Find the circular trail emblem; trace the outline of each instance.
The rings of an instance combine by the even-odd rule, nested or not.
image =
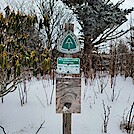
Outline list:
[[[71,53],[69,54],[74,53],[76,53],[80,51],[80,44],[77,38],[72,31],[69,31],[65,32],[63,36],[62,37],[61,39],[60,37],[58,44],[58,49],[57,47],[58,51],[59,51],[63,53]]]

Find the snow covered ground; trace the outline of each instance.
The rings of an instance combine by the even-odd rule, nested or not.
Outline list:
[[[82,101],[81,107],[82,109],[81,114],[73,114],[72,119],[72,134],[101,134],[102,130],[104,114],[103,101],[107,111],[107,105],[110,109],[110,113],[107,132],[109,134],[124,134],[127,132],[122,132],[119,127],[122,120],[124,109],[126,115],[130,109],[132,104],[134,100],[134,86],[131,78],[123,79],[125,78],[117,75],[116,80],[114,95],[114,100],[112,101],[113,90],[110,86],[110,78],[104,77],[100,79],[95,79],[92,83],[89,79],[89,84],[85,85],[84,77],[81,82],[82,87],[81,90],[82,90],[81,99],[82,97],[81,103]],[[28,95],[28,102],[21,107],[19,97],[19,92],[17,89],[15,92],[11,93],[4,97],[4,104],[0,103],[0,125],[4,127],[7,133],[8,134],[36,134],[37,131],[41,124],[45,121],[43,125],[38,134],[62,134],[62,114],[56,114],[56,105],[55,86],[52,85],[52,81],[48,80],[43,80],[37,81],[39,80],[35,79],[27,83]],[[104,87],[103,93],[100,92],[101,87],[100,84],[100,80],[104,82],[103,86]],[[54,89],[52,104],[50,105],[51,94],[53,89]],[[4,134],[1,128],[0,129],[0,134]],[[46,98],[45,90],[48,93]],[[105,88],[105,86],[106,82],[107,84]],[[133,112],[134,115],[134,109]]]

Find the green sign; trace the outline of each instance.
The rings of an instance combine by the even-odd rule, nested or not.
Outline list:
[[[79,64],[80,63],[80,59],[78,58],[58,58],[58,64]]]
[[[63,74],[79,74],[80,72],[80,59],[78,58],[58,58],[57,61],[57,72]]]
[[[63,36],[62,35],[62,39],[61,37],[58,43],[58,49],[57,47],[58,51],[65,53],[71,53],[69,54],[74,53],[75,53],[80,51],[80,45],[79,41],[78,41],[76,36],[75,36],[73,32],[70,31],[66,31],[68,32],[65,32]]]
[[[68,51],[71,49],[75,49],[76,48],[76,44],[73,38],[71,37],[73,36],[68,35],[67,36],[63,42],[62,48],[64,49],[68,49]]]

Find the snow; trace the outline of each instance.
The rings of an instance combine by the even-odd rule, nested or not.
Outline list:
[[[18,90],[12,93],[11,93],[4,97],[4,104],[0,103],[0,125],[4,127],[6,132],[9,134],[36,134],[36,132],[44,120],[45,122],[40,130],[37,134],[62,134],[62,114],[56,114],[56,108],[55,104],[56,96],[55,97],[56,92],[55,91],[56,85],[53,85],[53,81],[48,78],[43,80],[38,81],[35,77],[29,82],[27,82],[28,98],[28,102],[22,106],[20,105],[19,94]],[[122,132],[119,127],[120,123],[122,120],[124,110],[126,109],[125,114],[126,115],[130,109],[131,105],[134,100],[134,86],[132,83],[132,79],[130,78],[125,79],[124,77],[118,76],[116,77],[115,92],[115,98],[113,101],[111,100],[112,94],[113,89],[111,89],[110,84],[110,79],[108,76],[106,77],[99,78],[93,80],[89,80],[86,86],[84,78],[81,78],[81,89],[82,93],[81,95],[82,101],[81,105],[82,109],[81,114],[73,114],[72,119],[72,134],[102,134],[103,119],[104,117],[103,100],[107,111],[107,106],[110,107],[110,114],[109,118],[107,134],[124,134],[127,132]],[[106,87],[104,89],[103,93],[100,93],[100,80],[106,84],[107,83]],[[52,104],[50,104],[51,95],[53,88],[54,90]],[[4,134],[1,128],[0,129],[0,134]],[[48,99],[46,97],[45,90],[46,90]],[[133,112],[134,115],[134,109]]]

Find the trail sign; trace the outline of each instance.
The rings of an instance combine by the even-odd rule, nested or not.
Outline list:
[[[80,59],[78,58],[58,58],[57,61],[57,73],[66,74],[79,74],[80,72]]]
[[[71,113],[81,113],[81,78],[56,78],[56,113],[62,113],[66,112]]]
[[[62,37],[60,38],[57,46],[59,47],[57,47],[58,51],[59,51],[63,53],[70,53],[68,54],[79,52],[80,50],[80,44],[77,38],[72,31],[68,30],[70,31],[66,31]]]

